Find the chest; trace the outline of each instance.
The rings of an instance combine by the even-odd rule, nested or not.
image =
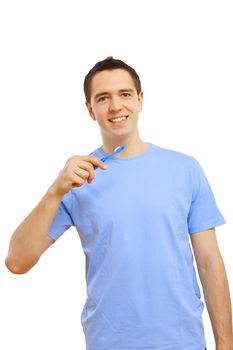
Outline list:
[[[88,227],[101,230],[108,225],[131,223],[133,227],[147,222],[151,222],[156,226],[165,223],[169,223],[177,228],[177,230],[185,230],[187,222],[187,217],[191,201],[191,193],[189,183],[186,175],[181,170],[173,168],[169,169],[149,165],[144,167],[137,166],[133,166],[129,169],[124,167],[110,167],[105,172],[99,169],[92,184],[85,183],[85,187],[83,186],[74,194],[73,209],[74,220],[77,228]]]

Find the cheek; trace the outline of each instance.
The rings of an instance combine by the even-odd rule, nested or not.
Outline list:
[[[130,101],[124,104],[125,109],[129,110],[130,111],[136,111],[138,108],[136,104],[134,103],[136,102],[130,102]]]
[[[102,106],[103,107],[96,108],[94,111],[94,113],[97,119],[101,121],[102,120],[105,118],[106,118],[106,114],[107,108]]]

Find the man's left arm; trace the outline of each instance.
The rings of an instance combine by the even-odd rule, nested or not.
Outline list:
[[[224,264],[218,245],[215,231],[215,227],[204,231],[196,233],[190,235],[191,241],[199,275],[203,290],[205,302],[210,319],[214,335],[217,350],[233,350],[232,312],[231,299],[227,276]]]

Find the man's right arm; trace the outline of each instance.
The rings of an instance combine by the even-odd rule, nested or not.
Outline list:
[[[14,232],[11,238],[9,246],[8,254],[5,260],[5,263],[7,267],[12,273],[21,274],[28,272],[37,262],[46,249],[50,247],[55,242],[48,234],[50,227],[65,194],[75,187],[81,187],[86,181],[90,184],[94,178],[94,171],[93,164],[105,170],[106,166],[98,157],[90,156],[74,156],[69,159],[60,173],[45,195],[38,204],[19,226]]]
[[[48,191],[38,204],[19,226],[12,235],[10,242],[8,254],[5,261],[7,268],[12,272],[18,274],[26,273],[28,271],[36,264],[43,252],[53,244],[54,240],[47,235],[51,224],[55,216],[62,199],[62,196],[55,194],[49,190]]]

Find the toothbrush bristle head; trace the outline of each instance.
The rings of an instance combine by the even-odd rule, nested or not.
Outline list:
[[[116,148],[117,151],[121,151],[121,150],[125,149],[125,146],[121,145]]]

